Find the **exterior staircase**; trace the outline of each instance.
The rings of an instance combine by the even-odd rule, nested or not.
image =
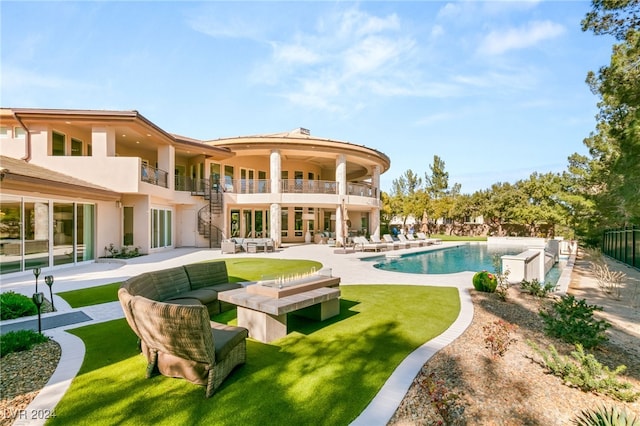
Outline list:
[[[199,181],[192,191],[192,195],[197,196],[201,196],[209,202],[198,211],[198,233],[209,240],[209,248],[219,248],[224,237],[221,229],[214,225],[214,221],[217,216],[219,219],[223,212],[223,194],[221,190],[219,179],[215,179],[208,180],[204,179]]]

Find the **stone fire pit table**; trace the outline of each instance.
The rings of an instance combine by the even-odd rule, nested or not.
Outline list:
[[[340,314],[339,296],[341,291],[337,288],[341,278],[319,276],[304,279],[299,283],[293,282],[282,287],[258,283],[249,285],[243,288],[221,292],[217,295],[219,300],[237,305],[237,325],[249,329],[249,337],[267,343],[287,335],[287,314],[294,312],[298,315],[321,321]]]

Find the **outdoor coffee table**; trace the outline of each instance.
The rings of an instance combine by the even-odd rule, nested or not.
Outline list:
[[[221,292],[217,295],[219,300],[237,305],[237,325],[249,329],[249,337],[267,343],[287,335],[287,314],[293,312],[298,315],[322,321],[340,314],[339,298],[340,294],[340,289],[328,287],[339,285],[340,278],[321,277],[282,287],[266,286],[259,283],[253,284],[243,288]]]

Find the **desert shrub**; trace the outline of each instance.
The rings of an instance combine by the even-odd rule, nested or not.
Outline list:
[[[571,422],[579,426],[640,426],[640,418],[635,415],[617,407],[612,407],[608,408],[603,405],[597,408],[584,410]]]
[[[13,319],[37,314],[37,310],[36,306],[30,298],[12,291],[10,291],[0,294],[0,319],[5,320]]]
[[[453,424],[455,418],[460,416],[464,410],[464,406],[460,404],[460,396],[449,389],[443,380],[436,380],[435,373],[431,372],[429,375],[425,376],[418,382],[423,391],[428,395],[431,405],[443,420],[435,424]]]
[[[496,275],[486,271],[487,270],[478,272],[474,275],[472,280],[474,288],[479,291],[492,293],[496,291],[497,285],[497,279]]]
[[[3,357],[10,353],[25,351],[31,349],[34,345],[48,341],[50,338],[32,330],[19,330],[9,332],[0,336],[0,357]]]
[[[554,291],[556,285],[549,283],[541,283],[536,279],[531,280],[533,281],[522,280],[521,285],[522,290],[523,290],[534,296],[543,298],[547,296],[550,292]]]
[[[562,378],[564,383],[582,390],[607,395],[617,400],[632,402],[640,397],[640,393],[635,391],[630,383],[618,380],[617,376],[626,370],[626,366],[620,365],[612,371],[607,366],[603,366],[592,354],[585,353],[584,348],[579,344],[575,345],[576,350],[571,352],[572,358],[560,356],[555,347],[551,344],[548,351],[540,349],[535,343],[528,341],[529,345],[542,357],[542,364],[553,374]]]
[[[545,323],[544,330],[546,334],[563,340],[573,344],[579,343],[586,348],[592,348],[608,340],[605,331],[612,325],[605,320],[598,320],[593,317],[593,312],[597,310],[601,310],[603,308],[595,305],[588,305],[584,299],[577,301],[573,295],[565,295],[560,298],[548,311],[539,311]]]
[[[504,271],[502,269],[502,260],[501,256],[496,254],[492,257],[492,261],[497,281],[497,286],[495,292],[498,297],[503,301],[506,301],[509,286],[509,282],[508,277],[510,273],[508,269]]]
[[[517,325],[511,324],[503,320],[497,320],[482,327],[485,335],[485,347],[490,350],[492,359],[496,359],[503,356],[506,352],[511,344],[516,342],[517,340],[510,335],[517,329]]]

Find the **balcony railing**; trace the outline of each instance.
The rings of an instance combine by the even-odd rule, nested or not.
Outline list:
[[[289,179],[280,181],[280,187],[281,193],[329,194],[338,194],[338,182],[334,181],[316,180],[305,180]],[[220,183],[219,190],[223,192],[242,194],[267,194],[271,192],[271,181],[268,179],[241,179],[237,180],[229,180]],[[200,179],[194,179],[182,176],[175,176],[175,189],[181,191],[202,192],[204,187],[204,181]],[[349,183],[347,187],[347,195],[351,195],[375,198],[378,196],[377,190],[371,187],[370,183]]]
[[[141,164],[141,181],[155,185],[164,187],[168,189],[168,173],[165,171],[145,164]]]
[[[292,179],[280,180],[281,190],[282,193],[307,193],[330,194],[338,194],[338,183],[334,181],[312,180]]]

